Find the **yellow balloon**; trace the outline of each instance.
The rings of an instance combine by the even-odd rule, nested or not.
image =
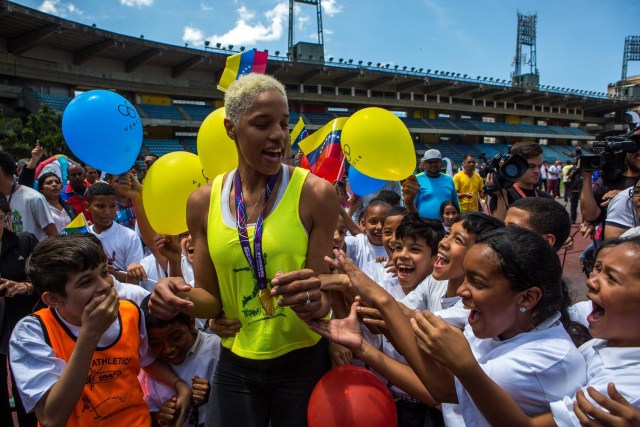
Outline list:
[[[224,124],[224,119],[227,115],[223,106],[209,114],[202,123],[199,129],[197,137],[197,148],[199,157],[207,177],[212,180],[218,175],[236,168],[238,164],[237,152],[235,143],[227,134]]]
[[[161,157],[151,166],[146,175],[142,193],[143,205],[151,227],[159,234],[175,235],[187,231],[186,214],[187,201],[192,192],[201,186],[207,183],[201,163],[197,155],[183,151],[170,153]]]
[[[382,180],[401,180],[406,178],[414,172],[416,161],[416,154],[411,136],[406,126],[396,115],[382,108],[370,107],[358,111],[351,116],[344,125],[341,135],[341,145],[346,160],[360,172],[369,177]]]

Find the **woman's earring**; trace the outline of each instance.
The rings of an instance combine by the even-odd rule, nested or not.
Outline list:
[[[519,311],[522,313],[523,313],[527,310],[526,309],[524,306],[520,306],[522,307],[519,307]]]

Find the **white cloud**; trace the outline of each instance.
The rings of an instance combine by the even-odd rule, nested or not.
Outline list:
[[[323,13],[331,17],[341,12],[343,7],[342,5],[337,2],[337,0],[323,0],[321,4],[322,4]]]
[[[203,2],[200,4],[201,11],[206,12],[212,11],[214,8],[208,4]]]
[[[288,3],[279,3],[272,9],[267,11],[264,15],[266,19],[266,23],[259,21],[255,21],[256,16],[255,12],[248,9],[242,5],[237,11],[239,16],[234,27],[226,33],[219,35],[212,35],[209,39],[213,42],[220,42],[224,44],[247,45],[254,45],[259,42],[264,41],[272,41],[279,40],[285,32],[285,27],[288,21]]]
[[[304,30],[306,28],[310,21],[310,17],[307,15],[301,15],[303,16],[298,16],[296,19],[297,23],[296,27],[300,30]]]
[[[154,0],[119,0],[120,4],[125,6],[132,7],[137,7],[139,8],[151,6],[153,4]]]
[[[77,8],[74,4],[70,3],[63,3],[58,0],[44,0],[38,8],[42,12],[59,16],[64,17],[68,16],[69,14],[82,15],[83,11]]]
[[[193,46],[200,46],[204,44],[204,33],[199,29],[192,27],[188,26],[184,28],[183,33],[182,40],[186,43]]]

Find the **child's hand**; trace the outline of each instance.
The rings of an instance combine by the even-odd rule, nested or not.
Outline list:
[[[384,267],[387,273],[391,274],[393,278],[394,277],[397,277],[397,273],[395,265],[393,261],[394,260],[389,260],[385,265]]]
[[[188,384],[181,380],[176,383],[176,387],[177,397],[175,403],[175,410],[177,411],[174,425],[177,427],[181,427],[189,414],[190,406],[191,408],[192,391]]]
[[[147,279],[146,271],[144,269],[139,263],[134,262],[129,265],[126,272],[128,281],[133,281],[138,282]]]
[[[177,414],[176,406],[177,398],[176,396],[172,396],[169,400],[165,401],[156,416],[157,421],[159,425],[164,427],[174,425],[175,418]]]
[[[476,360],[472,353],[467,340],[459,329],[452,326],[447,323],[439,317],[427,311],[421,312],[417,311],[414,319],[411,319],[411,324],[416,335],[419,348],[429,356],[451,370],[454,375],[459,376],[459,372],[463,369],[477,365]]]
[[[362,300],[365,305],[374,307],[378,298],[386,297],[388,294],[381,286],[376,283],[357,267],[353,261],[347,257],[343,251],[334,250],[334,256],[340,265],[342,270],[346,273],[349,278],[352,285]]]
[[[361,353],[364,342],[356,312],[359,303],[357,298],[353,305],[352,304],[349,316],[344,319],[334,319],[329,321],[325,320],[312,320],[307,322],[313,331],[326,338],[351,350],[352,354],[357,357]]]
[[[582,390],[576,391],[576,401],[574,401],[574,411],[582,426],[612,426],[627,427],[636,426],[640,425],[640,411],[624,398],[616,389],[614,383],[609,383],[607,389],[609,396],[600,393],[592,387],[587,387],[587,392],[592,399],[605,410],[601,409],[589,401]]]
[[[216,318],[209,320],[209,329],[215,334],[222,338],[227,338],[235,336],[238,333],[242,326],[240,321],[236,319],[227,319],[223,312]]]
[[[202,405],[208,401],[210,390],[210,385],[209,380],[195,376],[192,379],[192,402],[194,406],[198,407]]]
[[[386,330],[386,323],[384,319],[380,314],[379,310],[373,308],[361,306],[357,310],[358,316],[363,322],[370,332],[377,335],[384,332],[381,330]]]
[[[102,335],[117,318],[119,310],[119,296],[112,286],[106,296],[102,295],[93,298],[84,308],[81,320],[82,322],[81,334],[85,333],[98,340]]]
[[[338,366],[347,365],[351,364],[353,357],[352,352],[347,348],[330,340],[328,350],[329,348],[329,355],[334,367]]]
[[[181,256],[181,249],[179,244],[175,236],[169,235],[157,235],[153,238],[159,253],[169,259],[175,260],[179,260]]]

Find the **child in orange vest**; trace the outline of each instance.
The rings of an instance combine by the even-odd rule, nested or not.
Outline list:
[[[154,378],[176,389],[179,414],[177,425],[181,425],[190,404],[191,390],[167,365],[154,359],[148,347],[145,323],[139,308],[131,301],[119,299],[112,285],[106,280],[108,273],[105,254],[95,242],[80,234],[48,238],[34,250],[25,270],[42,300],[49,307],[22,319],[14,329],[10,342],[10,358],[17,386],[27,411],[34,411],[41,425],[60,425],[75,426],[100,425],[149,426],[151,421],[137,377],[141,367]]]

